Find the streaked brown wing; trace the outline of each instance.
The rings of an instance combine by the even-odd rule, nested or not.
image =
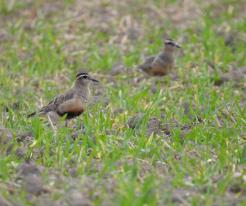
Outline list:
[[[151,66],[155,58],[155,56],[150,56],[152,57],[148,57],[148,58],[144,60],[146,61],[142,64],[138,66],[138,69],[140,69],[144,71],[150,70],[151,68]]]
[[[72,98],[73,96],[73,92],[71,90],[66,93],[62,95],[56,96],[53,100],[49,102],[47,106],[45,106],[42,108],[41,108],[39,112],[42,113],[47,113],[51,111],[56,111],[59,105],[68,100]]]

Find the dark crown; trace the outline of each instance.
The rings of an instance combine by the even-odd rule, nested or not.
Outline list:
[[[166,39],[164,43],[166,44],[164,45],[170,45],[174,47],[181,48],[181,46],[171,39]]]
[[[175,46],[176,45],[174,41],[171,39],[166,39],[165,42],[165,44],[167,44]]]
[[[81,76],[88,76],[89,74],[88,73],[84,71],[81,71],[76,74],[76,78],[80,77]]]

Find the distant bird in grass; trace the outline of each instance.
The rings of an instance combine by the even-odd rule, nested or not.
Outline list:
[[[89,90],[89,83],[92,82],[100,82],[97,80],[92,78],[87,72],[81,71],[76,76],[76,80],[74,86],[69,90],[63,94],[59,95],[56,97],[50,102],[46,106],[42,107],[39,111],[35,112],[32,113],[28,115],[28,118],[38,114],[38,115],[47,114],[50,112],[56,113],[57,115],[62,117],[65,116],[66,124],[67,127],[67,120],[77,117],[85,111],[87,102],[88,102]],[[49,119],[49,120],[54,130],[53,121]]]
[[[166,75],[171,72],[174,66],[174,53],[177,48],[181,48],[181,46],[179,45],[174,41],[170,39],[166,39],[164,42],[164,47],[160,53],[156,56],[152,56],[147,58],[143,64],[138,66],[138,70],[139,69],[150,75],[157,76],[162,76]]]

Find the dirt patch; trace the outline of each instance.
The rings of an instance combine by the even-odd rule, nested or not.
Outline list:
[[[186,101],[182,104],[184,115],[185,115],[190,119],[192,124],[202,123],[203,121],[201,115],[201,114],[204,110],[204,108],[202,107],[200,108],[193,103],[191,101],[191,103]],[[185,124],[183,127],[185,128]]]
[[[162,128],[161,121],[156,117],[151,117],[148,122],[147,125],[147,135],[150,136],[152,134],[156,134],[161,135],[163,130]]]
[[[44,187],[42,180],[43,179],[39,176],[35,174],[29,174],[25,176],[24,177],[22,181],[22,185],[24,189],[26,192],[37,196],[41,194],[42,193],[47,191]]]
[[[17,169],[17,176],[21,176],[22,178],[22,176],[35,175],[41,175],[44,170],[44,167],[36,165],[34,162],[28,162],[21,164]]]
[[[111,71],[111,75],[113,75],[124,74],[127,70],[123,64],[119,63],[114,65],[113,66]]]
[[[5,105],[4,107],[4,110],[5,112],[16,111],[20,109],[20,103],[19,102],[15,102],[9,105]]]
[[[2,145],[0,149],[0,154],[4,154],[8,155],[11,154],[12,151],[14,147],[13,140],[13,136],[12,132],[8,129],[4,127],[1,124],[0,126],[0,144]]]
[[[0,143],[4,145],[11,143],[13,139],[13,135],[11,131],[10,130],[6,128],[1,125],[0,126]]]
[[[65,198],[65,202],[66,201],[68,205],[79,206],[91,206],[92,204],[88,197],[87,197],[80,191],[76,189],[70,189],[70,190],[66,192]]]
[[[9,202],[4,198],[4,197],[0,195],[0,205],[3,206],[14,206]]]
[[[245,182],[246,181],[242,178],[246,178],[243,176],[244,175],[239,173],[239,175],[235,175],[234,174],[235,178],[229,187],[228,190],[229,193],[233,193],[235,195],[241,196],[245,196],[246,194],[246,189],[243,185]]]
[[[19,146],[17,149],[16,147],[15,154],[17,157],[18,158],[20,159],[24,159],[26,156],[28,152],[28,147],[24,146]]]
[[[36,165],[34,162],[26,162],[22,164],[17,168],[17,177],[16,181],[17,185],[20,185],[27,193],[28,194],[36,196],[38,196],[44,193],[50,192],[50,190],[45,186],[43,182],[42,175],[44,171],[45,168],[41,166]],[[14,188],[17,189],[17,188],[18,187]]]
[[[23,158],[27,160],[35,160],[39,158],[43,155],[44,149],[43,147],[37,148],[39,147],[34,147],[30,148],[29,146],[33,143],[35,139],[32,133],[30,132],[23,132],[25,133],[21,133],[17,134],[16,140],[18,144],[15,150],[15,154],[19,159],[23,159]]]
[[[180,205],[188,205],[188,200],[186,199],[190,198],[190,197],[195,195],[195,192],[187,189],[186,190],[184,189],[177,189],[173,191],[172,196],[172,202],[177,204]]]
[[[162,123],[162,128],[165,135],[168,136],[172,136],[173,130],[178,129],[180,129],[181,133],[180,131],[180,138],[183,139],[184,139],[185,135],[186,134],[190,131],[192,127],[188,124],[185,124],[181,125],[177,120],[173,119],[170,120],[170,121],[163,124]]]
[[[224,73],[220,74],[219,78],[216,80],[215,80],[214,84],[218,86],[219,86],[225,83],[230,81],[234,83],[235,85],[239,86],[240,84],[244,84],[244,82],[243,82],[246,78],[246,67],[242,67],[240,68],[234,68],[229,71],[226,73]]]
[[[182,140],[186,137],[184,136],[189,133],[193,126],[203,121],[200,118],[196,117],[193,123],[193,120],[191,123],[181,124],[176,120],[175,119],[171,119],[170,121],[163,123],[159,118],[155,117],[150,117],[148,121],[147,120],[146,131],[146,136],[150,136],[151,134],[164,136],[168,137],[172,136],[173,131],[179,129],[180,131],[180,137]],[[144,115],[141,113],[139,113],[129,119],[127,123],[128,127],[132,129],[138,129],[142,123],[144,118]]]
[[[37,196],[34,197],[36,198],[33,198],[31,202],[32,202],[33,205],[38,206],[65,206],[64,201],[58,200],[53,200],[51,195],[48,193],[41,193],[41,195]]]
[[[70,138],[70,135],[68,135],[68,139],[69,139],[73,138],[71,139],[75,140],[81,135],[87,134],[86,133],[86,129],[82,122],[78,125],[74,125],[73,127],[73,131]]]
[[[27,132],[23,133],[19,133],[16,138],[17,142],[20,143],[22,142],[26,144],[30,144],[33,143],[34,139],[33,134],[30,132]]]

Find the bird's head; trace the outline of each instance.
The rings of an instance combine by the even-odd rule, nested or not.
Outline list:
[[[98,83],[99,81],[91,77],[87,72],[81,71],[78,73],[77,72],[76,79],[76,84],[80,85],[84,85],[85,86],[89,84],[91,82]]]
[[[166,39],[164,42],[165,46],[165,50],[171,52],[172,52],[177,48],[181,48],[181,46],[177,43],[174,41],[170,39]]]

